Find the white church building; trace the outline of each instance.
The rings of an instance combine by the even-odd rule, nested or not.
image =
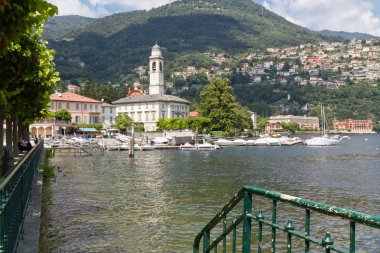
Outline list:
[[[135,123],[143,123],[146,132],[156,131],[157,127],[156,122],[161,119],[168,118],[189,118],[189,108],[190,102],[178,97],[164,94],[165,89],[164,82],[164,58],[163,58],[161,49],[157,44],[153,46],[149,64],[150,74],[149,94],[145,94],[142,91],[135,89],[129,92],[128,96],[112,103],[116,106],[116,111],[117,115],[127,114]]]

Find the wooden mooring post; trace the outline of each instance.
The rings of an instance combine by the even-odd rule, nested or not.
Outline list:
[[[129,157],[133,158],[134,156],[134,126],[132,123],[132,128],[131,139],[129,143]]]

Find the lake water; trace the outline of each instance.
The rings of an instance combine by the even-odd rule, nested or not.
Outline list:
[[[233,196],[244,185],[251,185],[275,191],[373,215],[380,216],[380,135],[352,135],[350,140],[343,140],[340,146],[330,147],[311,147],[302,145],[286,147],[230,147],[210,152],[184,151],[170,150],[164,151],[136,152],[134,159],[129,158],[127,152],[108,151],[103,155],[87,157],[70,157],[57,154],[52,164],[61,167],[63,172],[58,172],[56,181],[53,185],[54,197],[51,209],[52,223],[51,229],[52,239],[59,247],[52,252],[192,252],[192,243],[196,235],[207,223]],[[361,231],[359,226],[358,235],[358,252],[380,252],[380,232],[373,229]],[[337,235],[347,238],[349,231],[348,221],[338,226],[336,220],[325,225],[319,224],[323,217],[317,216],[311,227],[318,233],[332,232],[334,241],[340,242]],[[293,219],[301,221],[304,217],[302,212],[298,215],[288,208]],[[302,252],[302,241],[297,252]],[[265,246],[270,243],[267,235]],[[284,240],[279,237],[280,247]],[[320,248],[314,252],[323,252]],[[263,252],[271,252],[267,249]]]

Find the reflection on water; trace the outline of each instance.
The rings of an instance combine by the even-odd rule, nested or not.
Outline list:
[[[276,191],[374,215],[379,215],[380,205],[380,138],[376,135],[358,135],[349,140],[343,140],[342,146],[321,148],[304,146],[282,147],[232,147],[212,152],[192,152],[168,151],[136,152],[134,159],[129,159],[127,152],[108,152],[104,156],[82,157],[64,157],[57,155],[52,162],[64,170],[57,174],[57,179],[53,187],[54,193],[51,230],[54,234],[53,240],[59,242],[60,247],[53,252],[192,252],[192,243],[195,236],[201,229],[243,185],[252,185]],[[371,230],[358,236],[363,252],[380,252],[379,231]],[[315,216],[313,230],[322,232],[329,229],[345,238],[349,230],[345,223],[328,228],[319,222],[327,218]],[[296,215],[294,210],[293,215],[303,219],[303,213]]]

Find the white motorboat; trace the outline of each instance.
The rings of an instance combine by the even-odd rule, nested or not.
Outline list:
[[[281,141],[280,143],[279,138],[268,137],[265,137],[261,138],[255,140],[255,145],[260,146],[281,146]]]
[[[289,146],[303,143],[302,139],[298,137],[292,137],[294,138],[286,137],[281,137],[280,139],[279,137],[279,142],[280,140],[281,145],[285,146]]]
[[[185,151],[190,151],[197,150],[197,147],[187,142],[185,144],[181,145],[180,146],[180,150]]]
[[[119,147],[120,151],[127,150],[129,150],[129,143],[122,143]]]
[[[256,144],[256,140],[254,140],[250,139],[252,140],[247,140],[246,142],[246,146],[255,146]]]
[[[107,147],[107,151],[118,151],[120,149],[120,145],[108,145]]]
[[[243,139],[235,139],[232,143],[233,146],[244,146],[248,143]]]
[[[150,151],[154,150],[154,147],[150,145],[147,144],[143,145],[135,144],[134,146],[134,150],[137,151]]]
[[[216,145],[223,146],[229,146],[233,145],[233,141],[222,138],[214,142]]]
[[[206,142],[207,143],[199,144],[196,146],[197,150],[202,151],[212,151],[217,149],[220,148],[218,145],[214,145]]]
[[[311,146],[330,146],[337,145],[340,141],[340,139],[338,139],[330,138],[326,136],[322,136],[320,137],[316,137],[309,139],[305,141],[305,144]]]

